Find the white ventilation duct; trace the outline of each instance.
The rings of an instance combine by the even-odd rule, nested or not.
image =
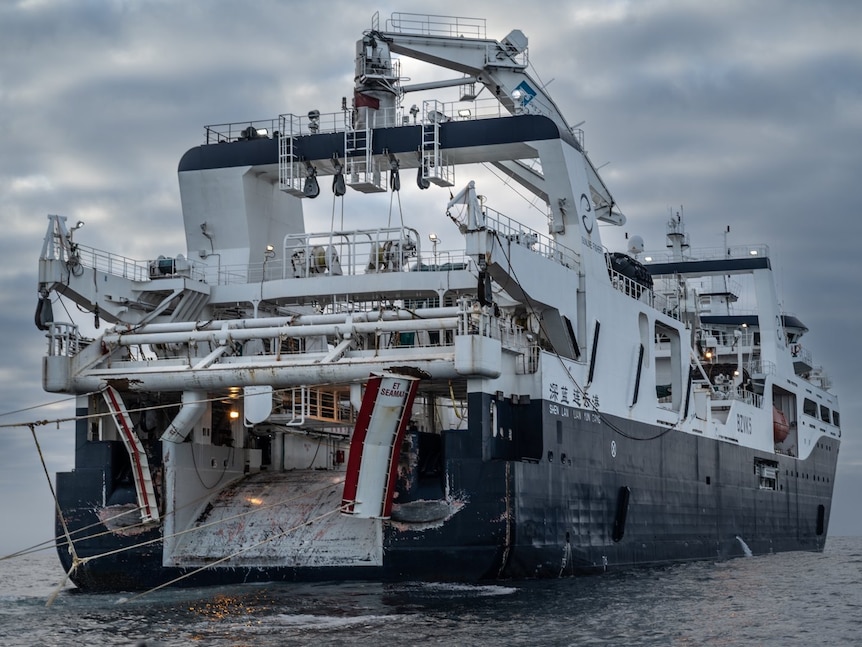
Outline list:
[[[200,391],[185,391],[182,395],[182,404],[180,410],[162,435],[160,440],[176,443],[182,443],[186,438],[196,422],[200,419],[206,408],[207,398],[207,393]]]

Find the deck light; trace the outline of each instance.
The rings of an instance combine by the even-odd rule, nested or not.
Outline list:
[[[438,260],[437,247],[440,242],[440,240],[436,233],[433,232],[428,235],[429,239],[432,243],[433,248],[434,264],[436,265],[438,264]]]

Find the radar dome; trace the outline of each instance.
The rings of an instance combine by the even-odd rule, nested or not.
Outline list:
[[[642,253],[644,250],[644,242],[641,236],[635,235],[630,237],[628,243],[628,253],[635,255]]]

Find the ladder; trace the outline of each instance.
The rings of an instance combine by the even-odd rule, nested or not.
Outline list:
[[[440,147],[440,125],[450,119],[444,114],[444,107],[442,103],[436,100],[424,100],[422,114],[422,139],[421,146],[422,168],[422,179],[442,187],[454,187],[454,166],[446,163]]]
[[[160,519],[154,491],[152,477],[146,453],[133,428],[133,424],[119,392],[111,386],[106,386],[102,393],[114,420],[126,449],[130,457],[138,504],[143,522],[156,522]]]
[[[368,115],[365,120],[365,126],[360,128],[348,127],[345,131],[345,157],[347,162],[346,175],[347,185],[354,189],[363,193],[377,193],[386,191],[385,175],[375,162],[372,149],[373,136],[372,119]],[[362,108],[368,113],[374,113],[370,108]]]
[[[304,180],[306,176],[304,168],[299,159],[295,149],[296,137],[301,133],[301,122],[298,116],[291,114],[282,114],[279,118],[279,188],[283,191],[296,197],[305,197],[303,186]]]

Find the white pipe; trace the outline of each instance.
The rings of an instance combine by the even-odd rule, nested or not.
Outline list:
[[[457,316],[461,312],[457,306],[450,307],[425,308],[414,311],[404,309],[392,310],[312,315],[299,315],[283,317],[273,317],[216,321],[203,324],[196,322],[157,323],[140,326],[116,326],[106,333],[123,335],[132,334],[219,330],[225,324],[231,329],[245,329],[339,323],[347,321],[348,317],[354,322],[424,320]]]
[[[350,386],[349,397],[350,403],[354,409],[357,413],[360,411],[362,402],[362,391],[360,383],[351,383]]]
[[[202,369],[212,364],[217,359],[226,352],[228,347],[225,345],[220,345],[205,357],[196,363],[193,367],[195,369]]]
[[[213,341],[222,344],[229,340],[242,341],[251,339],[284,338],[293,338],[328,335],[367,334],[378,332],[403,332],[425,330],[451,330],[457,327],[457,318],[439,318],[435,319],[415,319],[400,321],[338,323],[295,326],[286,326],[252,329],[232,329],[170,332],[118,334],[114,332],[106,332],[102,338],[106,343],[127,346],[145,344],[184,343]]]
[[[206,409],[207,399],[207,394],[202,391],[184,391],[182,395],[182,402],[180,410],[162,435],[160,440],[175,443],[180,443],[184,441],[195,424],[203,414]]]
[[[273,362],[261,365],[235,367],[230,364],[212,366],[199,370],[191,369],[186,366],[152,367],[131,373],[126,369],[94,370],[72,378],[69,392],[84,392],[95,391],[105,384],[115,379],[127,380],[130,389],[134,391],[185,391],[191,383],[197,389],[213,391],[230,387],[239,387],[255,385],[269,385],[276,389],[306,385],[325,384],[340,384],[366,380],[371,373],[387,371],[396,366],[411,366],[428,373],[431,378],[452,379],[463,377],[454,368],[454,354],[450,353],[432,358],[420,358],[413,356],[392,356],[385,359],[378,357],[327,364],[302,364]]]

